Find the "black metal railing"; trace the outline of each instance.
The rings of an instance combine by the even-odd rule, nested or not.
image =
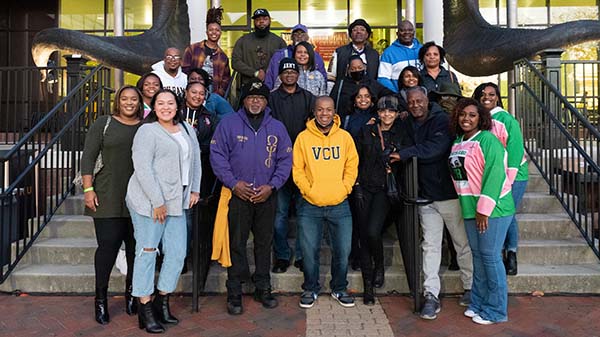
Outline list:
[[[598,164],[600,145],[600,133],[595,126],[570,103],[553,84],[548,81],[537,68],[528,61],[524,59],[515,63],[516,82],[512,87],[516,92],[515,116],[521,123],[526,152],[549,185],[549,192],[556,196],[596,255],[600,257],[599,245],[598,220],[600,213],[600,168]]]
[[[51,109],[64,97],[65,91],[66,67],[51,67],[42,68],[32,67],[0,67],[0,145],[5,144],[12,145],[19,141],[24,134],[43,117],[45,112]]]
[[[597,128],[600,126],[600,116],[598,110],[600,103],[600,95],[598,85],[598,81],[600,73],[600,61],[596,60],[561,60],[561,94],[584,116]]]
[[[110,112],[110,72],[108,68],[100,66],[82,71],[87,74],[79,83],[73,83],[68,94],[63,98],[20,138],[13,147],[0,153],[0,177],[4,177],[0,197],[0,283],[4,282],[34,242],[63,201],[75,190],[72,181],[80,167],[79,162],[83,148],[85,134],[88,127],[98,116]]]
[[[413,311],[417,312],[421,309],[423,288],[422,285],[422,273],[421,228],[418,213],[418,205],[426,202],[418,198],[418,173],[417,158],[413,157],[412,161],[402,164],[399,171],[402,179],[398,182],[401,187],[401,193],[403,201],[396,223],[397,234],[410,293],[414,303]]]

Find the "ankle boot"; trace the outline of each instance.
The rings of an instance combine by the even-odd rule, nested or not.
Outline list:
[[[379,288],[383,287],[385,281],[384,272],[384,268],[383,263],[375,266],[374,272],[373,285],[375,288]]]
[[[125,305],[126,313],[131,316],[134,315],[138,313],[138,302],[137,298],[133,297],[132,294],[132,286],[131,282],[127,282],[125,296]]]
[[[108,324],[110,320],[108,312],[107,295],[107,287],[103,288],[96,288],[95,303],[95,319],[98,323],[103,325]]]
[[[178,319],[171,314],[169,304],[169,294],[163,295],[159,293],[155,297],[152,305],[156,314],[158,321],[164,324],[176,324],[179,322]]]
[[[154,315],[152,306],[152,302],[148,302],[144,304],[140,303],[138,315],[139,328],[144,329],[149,333],[163,333],[165,330],[163,326],[158,322]]]
[[[368,278],[364,278],[363,285],[364,288],[363,293],[363,303],[366,305],[374,305],[375,303],[375,296],[374,291],[373,284],[369,276]]]

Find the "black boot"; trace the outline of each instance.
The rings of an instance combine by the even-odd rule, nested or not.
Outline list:
[[[240,295],[228,295],[227,298],[227,310],[230,315],[239,315],[243,313],[242,296]]]
[[[153,311],[152,302],[148,302],[144,304],[140,303],[138,316],[139,328],[144,329],[149,333],[163,333],[165,330],[163,326],[156,319]]]
[[[256,289],[254,295],[254,299],[258,302],[262,303],[263,307],[270,309],[274,308],[278,306],[278,302],[276,298],[272,295],[271,291],[272,290],[268,288],[266,289]]]
[[[363,275],[363,284],[364,288],[363,293],[363,303],[366,305],[374,305],[375,303],[375,296],[374,291],[373,284],[370,278],[371,277],[364,277]]]
[[[125,301],[125,305],[126,313],[131,316],[137,314],[138,312],[138,302],[137,298],[132,296],[132,286],[131,281],[130,281],[126,283]]]
[[[516,252],[512,251],[507,251],[506,258],[506,271],[507,275],[511,275],[512,276],[517,275],[518,268],[517,267],[517,257]]]
[[[375,288],[379,288],[383,287],[385,281],[384,272],[384,268],[383,264],[379,264],[375,266],[374,272],[373,285]]]
[[[178,319],[171,314],[169,304],[169,294],[163,295],[159,293],[155,297],[152,303],[152,305],[156,314],[156,317],[158,321],[164,324],[176,324],[179,322]]]
[[[107,297],[107,287],[103,288],[96,288],[95,303],[95,319],[98,323],[103,325],[108,324],[110,320],[108,312]]]

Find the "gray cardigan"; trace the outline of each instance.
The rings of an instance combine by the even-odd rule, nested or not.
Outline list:
[[[190,192],[199,192],[200,188],[201,169],[200,158],[200,148],[193,128],[186,123],[188,134],[181,123],[179,127],[189,144],[191,164],[189,180],[191,184],[184,191],[181,178],[181,167],[182,163],[181,146],[175,138],[157,122],[153,122],[140,127],[133,140],[132,153],[134,172],[129,181],[126,198],[128,207],[141,215],[151,217],[154,208],[166,205],[168,215],[177,216],[183,215],[183,210],[189,208]]]

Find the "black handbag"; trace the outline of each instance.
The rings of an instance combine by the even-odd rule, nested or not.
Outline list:
[[[386,192],[387,196],[391,203],[395,204],[400,202],[400,195],[397,184],[395,176],[388,162],[385,163],[386,169]],[[385,151],[385,146],[381,129],[379,124],[377,124],[377,127],[382,149],[382,151]]]

